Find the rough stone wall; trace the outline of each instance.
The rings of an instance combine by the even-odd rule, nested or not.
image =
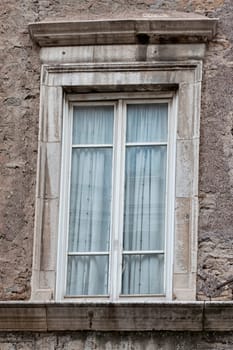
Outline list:
[[[27,22],[37,20],[36,7],[31,1],[8,1],[2,0],[0,4],[0,67],[1,71],[0,78],[0,207],[0,299],[25,299],[30,297],[30,283],[32,259],[32,249],[33,231],[37,149],[39,85],[39,62],[37,49],[32,49],[32,44],[29,38],[27,30]]]
[[[210,44],[204,64],[204,79],[202,95],[200,159],[200,203],[198,272],[198,298],[203,299],[215,298],[232,299],[232,293],[228,286],[216,292],[216,285],[233,276],[233,254],[232,245],[233,223],[233,146],[233,108],[232,104],[233,86],[232,82],[233,72],[233,33],[232,29],[233,17],[233,0],[79,0],[1,0],[0,7],[0,66],[1,70],[0,81],[0,167],[0,300],[26,299],[30,298],[30,286],[32,255],[37,146],[39,96],[39,80],[40,68],[38,48],[33,45],[28,35],[27,26],[29,22],[47,19],[66,18],[83,18],[125,16],[135,12],[175,10],[179,11],[196,12],[212,17],[219,17],[218,37]],[[50,349],[66,349],[59,344]],[[170,349],[184,349],[178,345]],[[226,343],[221,349],[230,349]],[[109,345],[105,345],[105,349],[114,349]],[[20,349],[20,344],[11,348]],[[133,348],[126,344],[125,349]],[[6,349],[1,345],[0,349]]]
[[[233,333],[185,333],[181,332],[175,333],[162,332],[144,333],[123,333],[119,334],[113,333],[86,333],[61,334],[47,334],[41,333],[32,334],[28,333],[10,334],[0,334],[0,349],[3,350],[86,350],[93,350],[97,349],[106,350],[232,350],[233,346]]]
[[[222,288],[218,293],[215,290],[216,285],[233,277],[233,252],[232,248],[233,226],[233,137],[233,86],[232,82],[233,72],[233,32],[232,28],[233,14],[233,1],[225,1],[220,7],[216,6],[213,12],[214,16],[219,17],[220,20],[217,38],[209,46],[204,66],[202,97],[201,124],[200,165],[199,191],[200,197],[198,264],[199,269],[198,280],[198,294],[200,298],[206,297],[219,298],[219,294],[223,299],[232,299],[232,285]],[[221,1],[215,1],[217,5]]]

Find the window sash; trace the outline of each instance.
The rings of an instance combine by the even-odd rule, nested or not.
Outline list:
[[[168,113],[168,134],[169,136],[171,126],[169,125],[170,121],[171,100],[165,99],[160,100],[156,99],[140,100],[122,100],[117,101],[103,102],[90,101],[90,105],[110,105],[114,106],[114,124],[117,119],[119,124],[114,125],[113,156],[112,189],[112,199],[111,212],[113,212],[111,225],[110,244],[111,248],[109,252],[85,252],[68,252],[66,247],[66,267],[67,261],[69,255],[99,255],[109,255],[109,295],[108,300],[115,301],[122,297],[127,298],[138,297],[138,295],[129,295],[125,296],[121,294],[121,263],[123,256],[127,254],[131,255],[154,254],[163,254],[165,258],[164,266],[165,270],[165,275],[167,275],[167,221],[168,213],[167,213],[165,222],[166,230],[165,235],[166,237],[164,250],[138,251],[124,251],[122,242],[123,226],[124,194],[125,158],[125,151],[126,147],[141,146],[165,146],[169,147],[169,138],[167,142],[147,142],[131,143],[125,142],[126,126],[126,108],[127,104],[144,103],[167,103],[169,108]],[[69,104],[69,111],[68,134],[72,134],[73,107],[76,105],[87,105],[87,102],[79,103],[73,102]],[[65,149],[92,147],[101,147],[112,148],[111,144],[93,144],[83,145],[71,144]],[[67,174],[69,179],[71,168],[71,159],[68,155],[69,163]],[[75,296],[68,296],[75,299],[86,297],[81,295]],[[168,172],[169,164],[167,164],[166,182],[168,180]],[[95,299],[95,295],[88,295],[87,298]],[[169,149],[167,151],[167,163],[169,163],[169,153]],[[70,179],[66,182],[66,188],[70,186]],[[156,295],[152,295],[145,294],[148,299]],[[66,285],[66,276],[63,280],[63,285]],[[118,168],[118,174],[116,175],[115,168]],[[166,212],[167,210],[167,204],[168,198],[166,198]],[[166,191],[169,189],[166,183]],[[66,227],[70,226],[67,221]],[[144,295],[141,293],[139,299]],[[165,290],[167,290],[165,280]],[[68,154],[72,153],[68,150]],[[101,297],[98,294],[97,298]]]

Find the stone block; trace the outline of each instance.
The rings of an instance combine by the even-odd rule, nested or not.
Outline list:
[[[232,302],[205,302],[205,308],[204,329],[207,331],[222,331],[224,332],[229,331],[233,331],[233,307]]]
[[[54,335],[41,335],[35,342],[35,346],[34,350],[53,350],[57,349],[57,337]]]
[[[58,237],[58,214],[59,202],[57,198],[52,200],[45,200],[43,204],[44,205],[43,210],[42,224],[41,239],[41,245],[40,266],[40,270],[56,270],[57,244],[56,244]]]
[[[175,273],[174,276],[174,298],[175,300],[184,301],[191,301],[195,300],[196,296],[196,273],[190,272],[186,273]]]
[[[31,307],[28,305],[24,305],[26,306],[20,305],[16,306],[7,304],[9,305],[0,305],[0,331],[25,331],[23,330],[31,331],[47,331],[46,318],[46,311],[44,307],[37,306]]]
[[[0,341],[0,350],[15,350],[15,345],[11,343],[6,342],[2,343]]]
[[[44,86],[42,83],[41,87],[40,118],[40,132],[39,137],[40,141],[47,142],[60,142],[61,138],[62,126],[61,128],[62,120],[63,92],[61,87],[54,86],[50,87]],[[42,76],[43,78],[43,73]]]
[[[39,274],[39,285],[41,289],[45,289],[45,290],[49,289],[51,294],[49,299],[46,300],[49,300],[50,300],[52,296],[53,293],[52,292],[54,288],[55,284],[55,276],[56,272],[54,269],[53,271],[49,270],[50,271],[40,271]],[[45,300],[47,299],[43,299]]]
[[[194,163],[194,145],[192,140],[177,140],[177,144],[176,165],[176,197],[192,197],[193,193],[193,185]]]
[[[135,304],[116,305],[110,304],[109,305],[99,304],[93,305],[71,304],[64,305],[52,305],[47,309],[48,331],[61,330],[71,331],[80,330],[109,331],[125,331],[180,330],[189,330],[196,331],[202,329],[202,304],[196,303],[191,305],[179,303]]]
[[[205,48],[205,44],[172,44],[156,45],[150,44],[146,46],[144,45],[128,45],[104,45],[82,46],[78,47],[74,46],[48,47],[42,47],[40,53],[40,58],[42,63],[50,64],[61,63],[79,63],[122,62],[133,62],[142,60],[142,53],[144,60],[149,62],[156,61],[172,61],[176,60],[179,61],[191,59],[200,59],[204,56]],[[141,56],[139,55],[141,50]]]
[[[205,45],[203,44],[166,44],[162,45],[155,45],[157,46],[150,45],[148,46],[147,53],[148,60],[165,61],[171,61],[175,60],[178,61],[185,61],[189,59],[201,59],[204,57],[205,49]]]
[[[37,192],[38,197],[48,199],[54,199],[59,197],[60,187],[61,158],[61,144],[53,142],[54,143],[45,143],[41,142],[40,145],[39,161],[38,178],[38,194]]]
[[[194,122],[194,109],[195,111],[194,105],[196,102],[194,99],[194,85],[192,84],[180,84],[178,90],[178,110],[177,133],[177,138],[180,139],[192,139],[194,135],[194,130],[193,126]]]
[[[191,245],[190,247],[191,234],[190,230],[191,214],[191,202],[190,198],[176,198],[175,219],[175,233],[176,231],[175,240],[174,265],[174,273],[188,273],[190,266],[190,251]]]
[[[64,348],[62,349],[67,350],[82,350],[84,349],[84,345],[82,340],[80,339],[75,340],[71,339],[70,338],[69,342],[64,344]]]

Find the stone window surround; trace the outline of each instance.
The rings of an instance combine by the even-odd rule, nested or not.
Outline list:
[[[205,51],[205,42],[211,39],[215,32],[217,20],[199,16],[174,18],[168,17],[150,16],[142,19],[64,22],[60,23],[34,23],[28,26],[33,40],[41,46],[40,56],[42,65],[41,76],[41,92],[39,146],[36,205],[32,284],[32,300],[54,300],[56,284],[59,217],[62,123],[64,104],[67,93],[74,92],[80,94],[90,92],[146,91],[154,92],[156,96],[173,91],[178,111],[176,153],[175,215],[174,230],[173,273],[173,300],[196,300],[196,289],[198,209],[198,175],[199,129],[202,64]]]

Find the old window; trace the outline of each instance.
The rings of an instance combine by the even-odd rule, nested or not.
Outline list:
[[[198,208],[198,175],[199,129],[202,64],[205,51],[205,43],[215,34],[216,20],[192,14],[156,15],[146,15],[141,18],[93,21],[79,21],[56,23],[34,23],[29,26],[31,36],[41,47],[40,56],[42,64],[39,148],[32,284],[32,300],[104,300],[113,301],[132,300],[195,300],[196,293]]]
[[[171,261],[168,247],[173,235],[168,213],[170,209],[168,202],[173,201],[168,192],[168,181],[175,177],[171,161],[174,136],[175,115],[171,118],[172,99],[138,99],[123,98],[113,101],[114,96],[108,95],[109,101],[105,101],[69,102],[68,115],[64,117],[63,150],[64,173],[61,179],[64,202],[60,211],[62,226],[60,230],[60,237],[63,241],[58,271],[63,271],[59,278],[58,295],[69,297],[101,297],[107,297],[114,301],[120,297],[159,296],[167,296],[167,280],[172,279],[169,275]]]

